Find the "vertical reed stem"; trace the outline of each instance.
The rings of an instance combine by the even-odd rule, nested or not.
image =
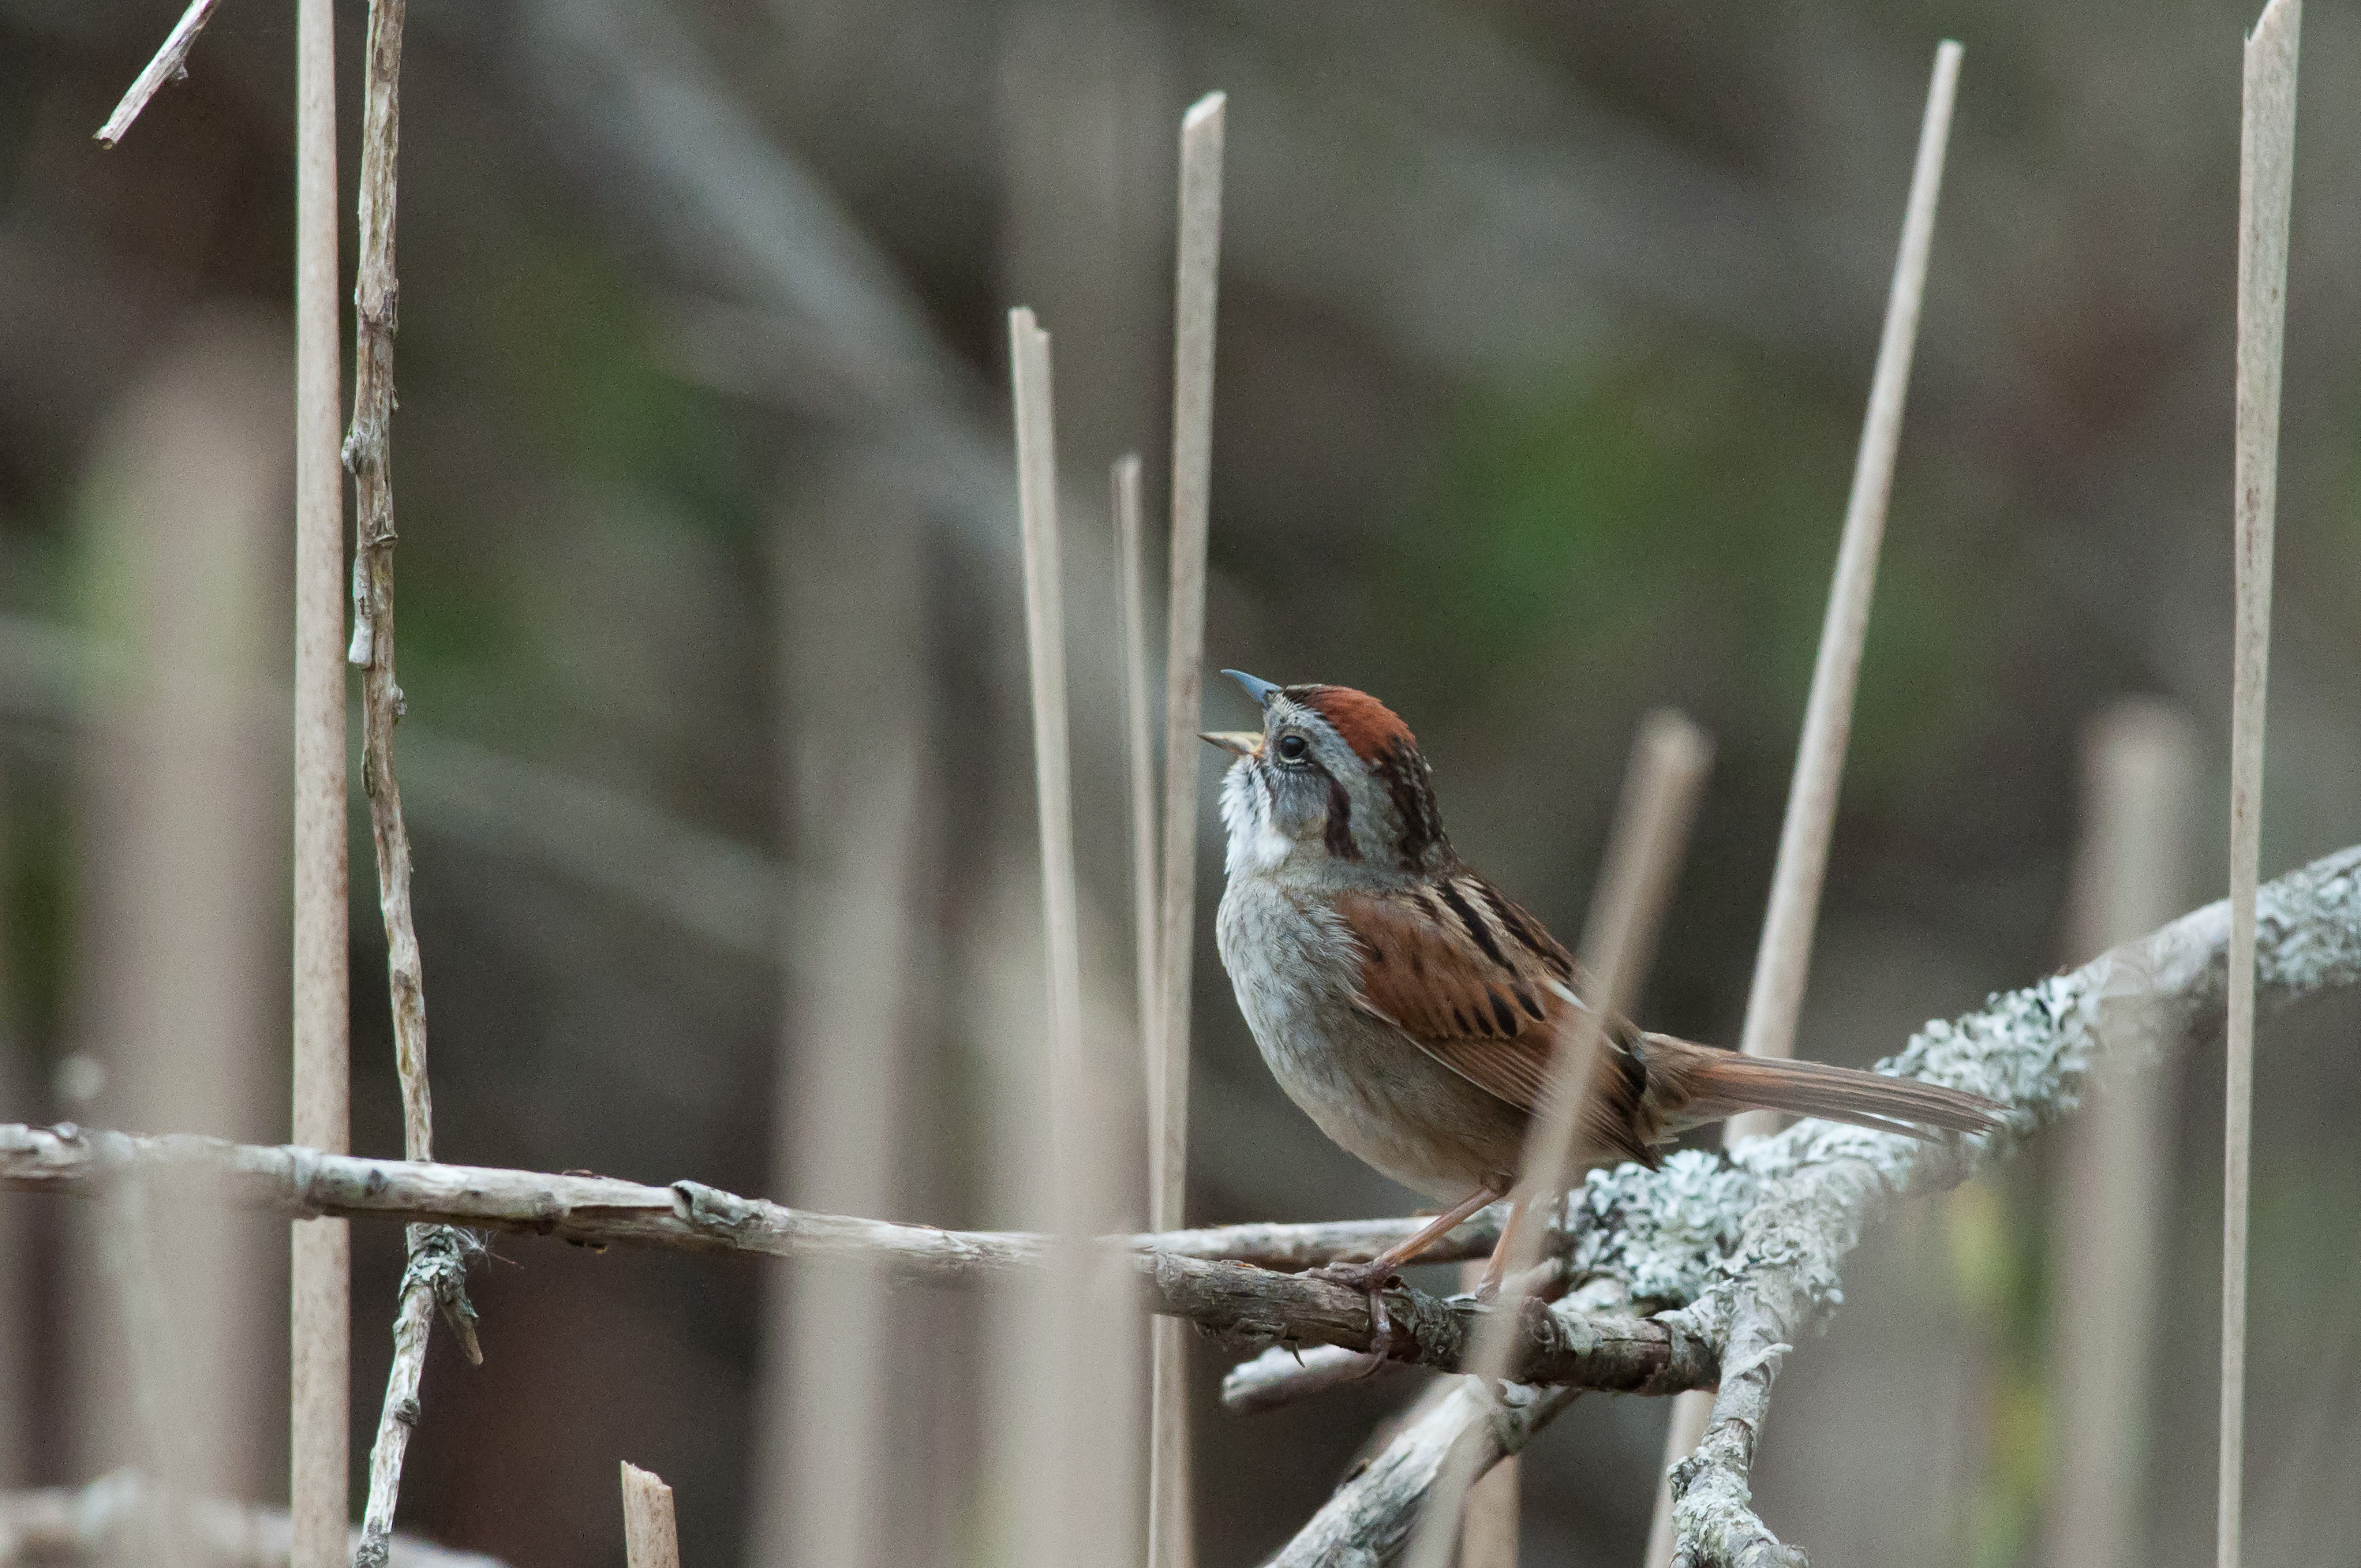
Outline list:
[[[346,687],[343,651],[344,478],[338,450],[341,420],[334,19],[331,0],[298,0],[296,112],[296,632],[294,696],[293,1036],[292,1135],[296,1144],[340,1154],[349,1151],[348,869]],[[291,1568],[328,1568],[344,1561],[348,1522],[350,1284],[348,1222],[324,1219],[293,1223],[291,1276]]]
[[[1181,126],[1176,296],[1170,573],[1165,761],[1164,862],[1159,934],[1163,951],[1154,1044],[1159,1058],[1150,1093],[1150,1229],[1164,1230],[1184,1225],[1199,761],[1194,737],[1200,723],[1215,330],[1226,95],[1214,92],[1188,109]],[[1148,1559],[1151,1568],[1188,1568],[1193,1562],[1193,1530],[1190,1513],[1185,1337],[1179,1323],[1159,1317],[1151,1331],[1153,1369]]]
[[[1962,50],[1959,43],[1944,39],[1937,49],[1895,266],[1832,586],[1807,704],[1741,1040],[1741,1048],[1757,1056],[1791,1057],[1809,965],[1883,528],[1885,524]],[[1675,1398],[1668,1434],[1664,1470],[1693,1450],[1706,1430],[1713,1396],[1697,1391]],[[1675,1548],[1669,1484],[1661,1480],[1645,1561],[1648,1568],[1668,1568]],[[1777,1130],[1777,1113],[1757,1110],[1731,1119],[1724,1134],[1729,1144]]]
[[[2279,422],[2301,0],[2268,0],[2244,52],[2236,360],[2234,681],[2229,861],[2231,914],[2228,978],[2217,1547],[2218,1568],[2236,1568],[2241,1559],[2245,1356],[2256,953],[2256,927]]]

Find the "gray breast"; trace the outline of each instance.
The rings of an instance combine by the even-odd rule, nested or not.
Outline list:
[[[1238,1003],[1266,1062],[1284,1091],[1334,1141],[1389,1178],[1439,1201],[1455,1201],[1494,1177],[1515,1172],[1526,1117],[1438,1063],[1395,1027],[1355,1007],[1350,989],[1359,963],[1341,924],[1305,895],[1262,878],[1238,878],[1226,887],[1216,919],[1219,949]]]

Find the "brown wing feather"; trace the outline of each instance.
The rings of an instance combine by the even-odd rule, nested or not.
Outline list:
[[[1571,1037],[1580,1012],[1567,993],[1579,994],[1574,961],[1541,924],[1473,875],[1463,872],[1407,891],[1345,895],[1338,908],[1361,950],[1361,1001],[1366,1010],[1400,1028],[1415,1045],[1464,1079],[1505,1103],[1532,1114],[1542,1100],[1553,1051]],[[1600,1053],[1586,1118],[1588,1145],[1603,1155],[1655,1163],[1636,1117],[1646,1079],[1636,1056],[1637,1032],[1620,1022]]]

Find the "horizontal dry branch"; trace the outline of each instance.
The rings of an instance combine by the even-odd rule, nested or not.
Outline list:
[[[564,1174],[332,1155],[299,1146],[255,1146],[190,1135],[151,1136],[81,1128],[70,1123],[48,1127],[0,1124],[0,1189],[87,1196],[108,1170],[135,1168],[217,1181],[228,1201],[295,1218],[333,1217],[455,1225],[547,1236],[594,1247],[620,1245],[804,1257],[849,1255],[883,1262],[910,1277],[954,1279],[992,1276],[1038,1260],[1047,1245],[1043,1237],[1021,1233],[953,1231],[796,1210],[685,1180],[661,1187],[587,1173]],[[1327,1263],[1365,1261],[1421,1228],[1421,1219],[1404,1218],[1296,1224],[1248,1224],[1112,1238],[1121,1246],[1291,1271]],[[1497,1214],[1487,1210],[1454,1234],[1431,1255],[1440,1262],[1484,1255],[1497,1237]]]
[[[891,1261],[923,1277],[983,1278],[1047,1260],[1045,1238],[1027,1234],[955,1232],[797,1211],[685,1181],[663,1189],[607,1178],[334,1156],[293,1146],[258,1146],[188,1135],[151,1137],[66,1125],[0,1125],[0,1188],[81,1195],[94,1191],[112,1172],[133,1170],[217,1184],[225,1201],[299,1218],[326,1216],[469,1226],[550,1235],[571,1242],[805,1256],[849,1254]],[[1265,1258],[1298,1266],[1314,1257],[1358,1255],[1408,1232],[1415,1220],[1331,1226],[1216,1228],[1113,1240],[1138,1253],[1154,1309],[1234,1339],[1368,1349],[1374,1338],[1367,1296],[1325,1278],[1262,1266]],[[1517,1366],[1527,1380],[1635,1392],[1668,1392],[1711,1384],[1714,1361],[1697,1336],[1652,1319],[1596,1316],[1529,1299],[1521,1303]],[[1479,1308],[1400,1287],[1387,1293],[1398,1359],[1444,1368],[1462,1365]]]

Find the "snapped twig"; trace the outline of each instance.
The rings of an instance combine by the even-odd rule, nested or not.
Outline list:
[[[214,12],[219,0],[192,0],[148,65],[140,71],[104,124],[93,136],[105,146],[115,147],[165,82],[186,76],[185,60],[196,38]]]

